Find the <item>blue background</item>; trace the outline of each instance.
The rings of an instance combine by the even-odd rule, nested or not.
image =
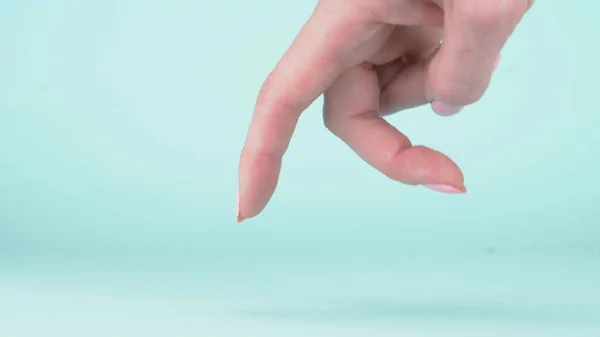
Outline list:
[[[237,163],[259,86],[314,8],[315,1],[147,1],[3,0],[0,4],[0,337],[91,336],[400,336],[600,336],[600,219],[597,147],[600,143],[597,91],[599,77],[596,15],[600,10],[598,1],[538,1],[509,42],[488,93],[481,101],[452,118],[438,118],[427,107],[399,113],[389,119],[414,140],[445,152],[463,168],[469,193],[465,196],[445,195],[392,182],[365,164],[322,126],[319,101],[304,114],[285,160],[279,188],[263,215],[242,224],[235,223]]]

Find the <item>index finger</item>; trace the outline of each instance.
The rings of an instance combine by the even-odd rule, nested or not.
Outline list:
[[[238,221],[255,216],[265,207],[274,192],[278,179],[282,158],[288,146],[300,115],[307,108],[329,87],[344,70],[352,64],[357,55],[351,55],[347,52],[360,42],[356,38],[364,27],[353,23],[354,18],[338,8],[329,8],[319,5],[309,20],[303,27],[291,46],[271,73],[261,88],[240,160],[239,175],[238,207],[237,214]]]

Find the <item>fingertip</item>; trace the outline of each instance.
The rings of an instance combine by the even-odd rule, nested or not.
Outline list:
[[[460,112],[465,107],[461,106],[457,106],[451,105],[441,102],[437,100],[433,100],[430,105],[431,105],[432,110],[437,114],[441,116],[451,116],[456,114]]]
[[[275,190],[278,180],[281,167],[281,158],[261,153],[243,153],[240,163],[239,182],[239,187],[236,216],[238,222],[253,218],[263,211],[270,200]]]
[[[465,193],[464,178],[462,172],[457,164],[441,152],[422,146],[414,146],[402,152],[395,160],[390,169],[393,178],[402,182],[415,185],[433,186],[441,190],[443,185],[448,194],[450,190],[455,190],[461,193]]]

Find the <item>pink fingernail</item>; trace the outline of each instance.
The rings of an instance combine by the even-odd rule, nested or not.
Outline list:
[[[431,101],[431,107],[434,112],[441,116],[450,116],[455,114],[459,112],[463,109],[463,106],[451,106],[436,100]]]
[[[466,189],[463,187],[462,189],[453,186],[442,184],[429,184],[424,186],[432,190],[443,193],[454,194],[461,194],[466,193]]]
[[[240,204],[239,191],[236,198],[236,219],[238,223],[240,223],[245,219],[241,217],[240,212]]]

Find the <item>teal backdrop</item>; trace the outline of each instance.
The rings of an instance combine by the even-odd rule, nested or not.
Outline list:
[[[453,118],[440,118],[426,107],[398,113],[389,119],[416,142],[444,151],[463,168],[469,193],[463,196],[444,195],[390,181],[364,163],[321,125],[321,99],[304,114],[286,157],[278,191],[263,214],[240,225],[235,222],[237,163],[259,87],[312,11],[315,1],[118,0],[1,0],[0,5],[0,337],[370,336],[600,336],[600,184],[598,79],[597,15],[600,1],[537,1],[506,47],[486,97]]]

